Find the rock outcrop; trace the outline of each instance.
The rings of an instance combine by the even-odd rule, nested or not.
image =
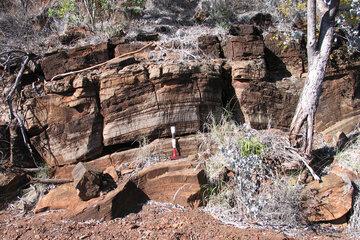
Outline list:
[[[66,184],[58,187],[52,190],[40,200],[35,209],[36,213],[48,210],[62,209],[67,211],[67,214],[72,218],[77,220],[100,219],[109,220],[118,217],[123,217],[132,212],[136,212],[140,210],[142,204],[149,200],[153,200],[163,202],[169,202],[185,206],[197,207],[201,205],[201,185],[206,182],[203,170],[197,167],[198,163],[185,159],[182,160],[170,161],[157,164],[144,169],[132,177],[126,176],[120,181],[117,188],[96,198],[84,201],[79,197],[75,187],[71,184]]]
[[[201,130],[202,124],[210,112],[216,113],[221,111],[222,105],[221,97],[224,90],[224,83],[220,75],[220,65],[204,64],[196,62],[190,62],[186,64],[147,65],[140,64],[133,65],[126,67],[119,71],[113,69],[105,72],[100,75],[100,101],[104,123],[103,136],[104,146],[108,146],[122,143],[131,142],[142,136],[147,136],[152,139],[170,136],[170,126],[174,124],[177,128],[178,135],[191,134]]]

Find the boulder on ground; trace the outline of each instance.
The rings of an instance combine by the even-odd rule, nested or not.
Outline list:
[[[79,197],[83,200],[86,201],[99,196],[101,191],[108,191],[112,190],[116,188],[116,184],[113,178],[107,173],[103,173],[89,168],[83,163],[78,163],[73,170],[72,173],[74,181],[74,185],[78,192]]]
[[[80,206],[83,202],[79,197],[77,193],[77,191],[71,183],[67,183],[69,184],[64,184],[57,187],[51,190],[44,196],[40,199],[35,207],[34,212],[37,213],[43,212],[49,210],[60,210],[66,209],[68,210],[73,209],[77,206]]]
[[[156,164],[142,170],[134,177],[132,181],[152,200],[177,204],[184,206],[197,207],[201,205],[201,185],[206,183],[206,178],[203,169],[197,168],[195,163],[186,159],[173,161],[169,161]]]
[[[304,203],[305,211],[307,215],[307,219],[311,222],[326,222],[338,220],[345,216],[350,210],[352,206],[353,193],[354,189],[349,179],[347,180],[334,174],[330,174],[322,178],[320,182],[318,181],[314,181],[307,185],[303,193],[305,197],[306,201]]]

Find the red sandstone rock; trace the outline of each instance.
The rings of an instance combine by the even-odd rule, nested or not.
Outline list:
[[[346,181],[341,177],[333,174],[322,177],[322,182],[314,181],[307,185],[304,190],[304,194],[307,199],[304,206],[307,213],[307,217],[309,221],[314,222],[334,221],[339,219],[346,215],[350,210],[352,206],[353,191],[354,191],[350,180]]]
[[[87,46],[85,47],[80,47],[68,50],[59,50],[55,52],[47,54],[41,61],[41,66],[44,73],[46,79],[49,80],[56,75],[64,73],[71,71],[82,69],[109,60],[108,43],[102,43],[100,44]]]
[[[135,141],[141,136],[147,136],[152,139],[162,137],[170,137],[170,125],[176,125],[178,135],[194,133],[201,129],[201,124],[211,111],[215,113],[221,111],[222,107],[221,97],[224,87],[224,83],[220,76],[220,65],[200,64],[197,62],[190,62],[186,64],[170,64],[145,66],[141,64],[129,66],[124,68],[118,72],[110,71],[103,73],[100,79],[100,101],[104,123],[103,138],[105,146]]]
[[[164,202],[169,202],[185,206],[198,207],[201,203],[201,185],[205,183],[205,178],[203,170],[195,162],[184,159],[183,160],[169,161],[156,164],[142,170],[130,179],[124,179],[120,185],[115,189],[96,198],[91,199],[85,202],[81,200],[72,184],[66,184],[58,187],[52,190],[40,200],[35,209],[35,212],[39,212],[52,209],[63,209],[67,210],[70,217],[77,220],[100,219],[109,220],[118,217],[123,217],[132,212],[138,211],[142,204],[149,199]]]
[[[185,206],[197,207],[197,206],[201,205],[201,185],[206,183],[206,180],[204,172],[201,168],[196,168],[196,163],[186,160],[177,160],[173,161],[165,162],[153,165],[139,172],[136,177],[132,180],[150,199],[163,202],[169,202]]]

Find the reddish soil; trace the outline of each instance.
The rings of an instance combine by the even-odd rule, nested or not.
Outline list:
[[[214,239],[235,239],[248,240],[252,239],[261,240],[270,239],[275,240],[296,239],[347,239],[342,236],[319,236],[312,232],[307,232],[299,234],[299,236],[288,236],[284,233],[278,232],[271,230],[247,229],[241,229],[231,226],[223,224],[209,215],[199,210],[192,210],[176,208],[170,205],[148,204],[138,213],[133,213],[122,219],[118,219],[109,221],[98,221],[76,222],[67,220],[62,216],[62,212],[50,212],[33,215],[34,214],[21,215],[15,212],[8,210],[0,212],[0,233],[1,239],[27,239],[40,239],[44,240],[69,239],[165,239],[182,240],[188,239],[193,240]]]

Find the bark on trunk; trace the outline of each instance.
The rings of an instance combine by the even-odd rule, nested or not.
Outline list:
[[[334,33],[335,17],[339,4],[339,0],[332,0],[321,20],[319,39],[316,41],[316,0],[308,0],[308,12],[307,21],[308,27],[307,32],[308,40],[307,44],[308,64],[308,75],[293,119],[290,128],[290,139],[294,146],[300,136],[303,140],[302,150],[308,155],[311,155],[313,140],[315,115],[321,93],[322,85],[325,75],[326,67],[330,52]],[[303,127],[305,127],[304,136],[298,135]]]

